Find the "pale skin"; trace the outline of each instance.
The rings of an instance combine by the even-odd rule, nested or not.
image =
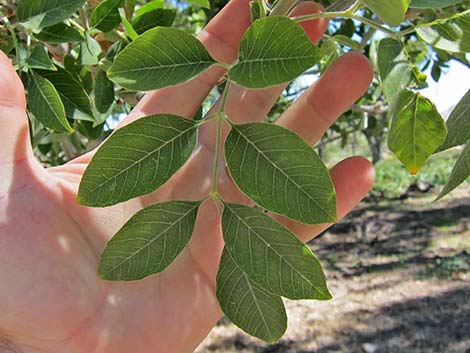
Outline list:
[[[214,120],[201,129],[199,144],[192,158],[164,187],[152,194],[111,207],[96,209],[77,205],[76,194],[81,176],[92,156],[92,152],[60,167],[45,169],[35,160],[30,144],[24,88],[6,56],[1,52],[0,59],[0,236],[0,337],[24,352],[71,353],[184,353],[193,351],[222,315],[214,294],[215,279],[223,243],[220,226],[220,217],[212,199],[207,200],[200,210],[195,231],[189,245],[166,271],[138,282],[122,283],[105,282],[98,277],[97,270],[100,255],[107,241],[135,212],[150,204],[170,200],[200,200],[210,191],[215,147]],[[313,146],[330,125],[364,93],[372,80],[373,72],[366,58],[353,52],[342,58],[290,108],[284,114],[277,123],[298,133]],[[210,89],[224,73],[223,68],[212,68],[202,76],[184,84],[149,93],[123,123],[155,113],[172,113],[187,117],[193,116]],[[241,36],[250,22],[248,0],[232,0],[199,36],[214,58],[230,64],[235,58],[237,46]],[[367,193],[373,182],[374,174],[372,166],[365,159],[355,157],[343,161],[330,170],[337,192],[339,219],[352,209]],[[236,122],[262,121],[284,87],[250,92],[234,85],[228,100],[227,113]],[[227,201],[248,203],[234,185],[221,160],[218,182],[218,191]],[[277,217],[305,242],[313,238],[329,225],[308,226]],[[312,41],[317,42],[326,28],[326,20],[304,22],[304,28]],[[299,15],[321,11],[316,3],[303,3],[294,12]]]

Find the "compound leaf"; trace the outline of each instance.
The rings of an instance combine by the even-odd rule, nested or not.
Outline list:
[[[286,129],[276,125],[265,123],[251,123],[240,125],[234,125],[225,143],[225,151],[226,159],[231,176],[241,190],[258,204],[266,209],[305,223],[312,224],[334,222],[336,218],[335,190],[327,169],[315,152],[301,137]]]
[[[321,57],[319,49],[312,43],[300,25],[285,17],[274,16],[256,20],[249,28],[241,40],[239,52],[239,62],[229,71],[229,78],[240,85],[250,88],[263,88],[291,81],[318,62]]]
[[[191,238],[195,225],[200,202],[180,201],[171,201],[150,206],[145,208],[134,215],[115,235],[108,243],[101,257],[99,273],[103,279],[117,281],[139,280],[148,276],[165,270],[185,247]]]
[[[226,248],[236,264],[255,282],[270,292],[292,299],[312,299],[329,300],[331,296],[326,285],[325,276],[319,262],[307,246],[302,243],[299,239],[286,228],[258,209],[241,205],[225,203],[222,219],[223,234]]]
[[[197,123],[191,120],[167,114],[148,116],[137,120],[119,129],[106,140],[97,151],[85,172],[81,182],[78,194],[79,202],[84,205],[98,207],[108,206],[150,193],[157,189],[167,181],[189,158],[196,144],[197,136]]]
[[[271,293],[265,290],[250,279],[233,260],[225,248],[222,255],[217,278],[216,294],[220,305],[225,315],[236,325],[249,334],[270,343],[277,342],[287,329],[287,317],[284,305],[280,296]]]
[[[117,84],[129,89],[146,91],[178,84],[189,80],[206,70],[216,63],[210,56],[204,45],[193,36],[178,29],[161,27],[157,27],[142,34],[124,49],[116,58],[108,73],[108,78]]]
[[[86,0],[21,0],[18,5],[16,12],[19,21],[26,27],[36,29],[51,26],[68,18],[81,7],[85,4]]]
[[[28,90],[28,106],[31,113],[45,126],[56,131],[65,132],[73,132],[73,130],[66,118],[64,106],[57,91],[49,80],[31,72]]]
[[[393,106],[390,113],[392,121],[388,138],[388,145],[390,149],[405,166],[411,174],[416,174],[430,157],[444,141],[447,135],[447,130],[443,119],[431,101],[416,93],[404,89],[398,96]]]

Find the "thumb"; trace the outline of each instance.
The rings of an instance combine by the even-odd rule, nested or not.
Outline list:
[[[32,156],[29,138],[28,119],[25,111],[26,107],[24,88],[20,79],[16,73],[8,57],[0,50],[0,139],[2,147],[0,150],[0,165],[23,160],[28,156]]]

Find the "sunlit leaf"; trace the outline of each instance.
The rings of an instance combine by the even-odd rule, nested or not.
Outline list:
[[[185,0],[192,5],[193,5],[206,8],[209,9],[211,8],[209,0]]]
[[[180,201],[171,201],[147,207],[137,213],[120,229],[108,243],[101,257],[99,273],[103,279],[117,281],[126,281],[142,279],[148,276],[165,270],[185,247],[190,239],[193,232],[200,202]]]
[[[87,33],[85,42],[80,45],[79,60],[80,65],[88,65],[86,66],[97,65],[99,62],[99,57],[102,52],[101,48],[98,42],[92,37]]]
[[[56,131],[65,132],[72,132],[73,130],[66,118],[64,106],[59,95],[51,82],[40,76],[31,72],[28,90],[28,107],[31,113],[46,127]]]
[[[404,89],[398,96],[394,104],[391,108],[390,116],[392,120],[390,130],[388,137],[388,145],[390,149],[406,167],[411,174],[416,174],[430,157],[444,141],[447,135],[447,130],[443,119],[431,101],[416,93]]]
[[[466,53],[470,52],[470,10],[456,15],[449,19],[438,20],[431,23],[422,25],[417,27],[416,30],[420,38],[432,46],[442,50],[457,53]]]
[[[16,12],[18,19],[25,27],[32,28],[41,28],[51,26],[66,19],[74,13],[85,4],[86,0],[20,0]]]
[[[240,45],[238,63],[229,71],[229,78],[240,85],[251,88],[263,88],[291,81],[318,62],[321,58],[320,51],[310,40],[300,25],[287,18],[275,16],[276,17],[268,17],[255,21],[249,28],[242,38]]]
[[[439,151],[447,150],[447,149],[467,143],[470,139],[470,90],[469,90],[455,108],[448,119],[446,123],[448,131],[448,135],[446,140],[441,147],[440,145]]]
[[[222,310],[228,319],[246,332],[269,343],[273,343],[279,340],[285,332],[287,328],[287,315],[281,297],[268,292],[251,280],[249,278],[233,260],[226,249],[224,249],[221,260],[217,277],[217,283],[216,294]]]
[[[465,181],[470,175],[470,142],[462,152],[453,169],[449,178],[449,179],[443,189],[440,193],[437,199],[441,199],[455,189]]]
[[[230,173],[232,177],[240,189],[259,205],[269,210],[308,224],[335,222],[336,218],[335,190],[327,169],[315,152],[302,138],[288,130],[276,125],[264,123],[251,123],[240,125],[234,125],[226,141],[225,148],[226,159]]]
[[[81,182],[78,195],[79,202],[84,205],[99,207],[108,206],[150,193],[157,189],[167,181],[189,158],[195,146],[197,138],[197,123],[191,120],[172,115],[162,114],[141,118],[119,129],[100,146],[86,170]]]
[[[299,239],[286,228],[261,211],[252,207],[234,204],[224,203],[224,209],[222,219],[223,234],[226,248],[233,260],[246,274],[252,280],[270,292],[292,299],[312,299],[329,300],[331,296],[326,285],[325,276],[319,262],[307,246],[302,243]]]
[[[397,26],[401,24],[405,19],[405,15],[408,9],[411,0],[363,0],[364,4],[380,17],[384,22],[392,26]]]
[[[412,0],[410,6],[410,7],[415,8],[444,8],[450,6],[455,5],[461,2],[461,0]]]
[[[206,70],[216,63],[211,57],[203,45],[194,37],[178,29],[161,27],[157,27],[146,32],[125,48],[116,58],[114,63],[108,71],[108,77],[115,83],[132,90],[141,90],[146,91],[178,84],[189,80]]]

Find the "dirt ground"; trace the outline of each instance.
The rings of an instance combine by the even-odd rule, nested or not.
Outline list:
[[[269,346],[248,336],[224,319],[217,325],[196,352],[201,353],[357,353],[470,353],[470,197],[464,193],[432,204],[433,195],[418,195],[402,200],[366,202],[340,223],[310,243],[312,249],[323,263],[334,299],[328,302],[310,301],[286,301],[289,320],[289,329],[279,344]]]

